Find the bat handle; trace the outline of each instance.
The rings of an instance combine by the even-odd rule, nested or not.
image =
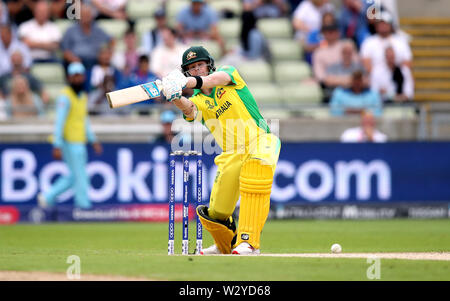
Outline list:
[[[106,92],[106,97],[108,101],[110,108],[114,108],[113,105],[112,101],[111,100],[109,92],[107,94]]]

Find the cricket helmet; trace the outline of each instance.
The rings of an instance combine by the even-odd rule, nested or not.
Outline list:
[[[207,50],[202,46],[193,46],[189,48],[183,53],[182,63],[181,67],[183,71],[183,73],[187,76],[189,76],[188,69],[187,71],[187,66],[191,64],[196,62],[203,61],[207,62],[209,69],[210,73],[215,71],[216,69],[215,67],[214,60]]]

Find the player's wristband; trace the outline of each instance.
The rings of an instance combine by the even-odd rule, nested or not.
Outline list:
[[[201,89],[203,85],[203,81],[201,77],[199,76],[194,76],[194,77],[196,80],[196,87],[195,85],[194,89]]]

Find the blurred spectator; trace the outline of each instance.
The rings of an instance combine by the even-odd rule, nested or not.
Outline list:
[[[119,19],[123,20],[127,19],[126,8],[127,0],[90,0],[98,13],[97,15],[97,19]]]
[[[116,50],[113,56],[112,61],[113,65],[120,70],[124,76],[130,75],[129,74],[138,67],[139,52],[137,48],[137,39],[135,31],[130,27],[125,34],[123,39],[125,46],[125,50]]]
[[[364,0],[343,0],[342,6],[340,12],[340,25],[341,33],[344,38],[352,39],[356,44],[359,49],[362,43],[367,37],[371,35],[369,31],[367,20],[367,14],[365,2]]]
[[[258,30],[257,25],[257,17],[251,12],[244,12],[242,15],[242,25],[240,37],[241,48],[241,53],[245,58],[250,60],[259,59],[264,59],[270,62],[270,53],[268,43],[262,33]]]
[[[391,46],[394,50],[397,64],[411,67],[412,59],[412,53],[408,42],[402,37],[394,33],[393,20],[391,14],[386,11],[380,14],[380,19],[377,20],[376,27],[377,34],[367,38],[362,44],[360,53],[366,70],[370,73],[373,67],[381,64],[385,64],[385,49]]]
[[[305,54],[305,59],[308,63],[312,65],[312,53],[321,46],[324,42],[324,37],[322,33],[322,28],[315,30],[311,31],[308,33],[303,46]],[[337,21],[333,12],[327,12],[322,15],[322,19],[321,26],[323,27],[333,25],[337,23]]]
[[[180,36],[184,38],[186,43],[189,45],[191,40],[213,40],[217,42],[222,50],[222,54],[226,52],[225,43],[218,30],[217,23],[219,19],[217,13],[203,0],[191,0],[191,4],[182,9],[178,12],[176,20],[177,22],[177,31],[179,32]]]
[[[29,48],[25,44],[21,42],[13,35],[12,28],[8,25],[1,25],[0,28],[0,75],[11,72],[12,68],[11,61],[11,56],[13,52],[19,51],[22,55],[24,67],[28,70],[32,64],[32,59]]]
[[[156,22],[156,27],[149,31],[143,34],[141,40],[141,44],[142,50],[146,53],[151,53],[157,45],[158,46],[162,41],[161,32],[164,28],[168,26],[167,21],[165,10],[161,8],[154,12],[154,18]]]
[[[3,0],[7,5],[9,14],[10,22],[14,23],[16,25],[20,25],[20,24],[29,20],[33,18],[33,14],[32,12],[34,8],[35,1],[33,0]]]
[[[97,61],[97,57],[100,49],[107,44],[111,49],[114,42],[112,38],[108,35],[99,27],[94,23],[92,7],[86,4],[81,4],[80,18],[79,22],[68,29],[64,35],[61,43],[61,47],[63,51],[65,66],[72,62],[82,62],[86,69],[90,70]]]
[[[332,65],[338,64],[341,60],[342,54],[342,49],[344,45],[344,41],[340,40],[340,33],[339,28],[337,23],[329,25],[322,26],[322,33],[325,39],[325,40],[322,44],[322,46],[315,50],[312,56],[312,64],[314,75],[317,81],[324,85],[327,74],[327,69]]]
[[[341,142],[348,143],[362,143],[366,142],[383,143],[387,141],[387,136],[383,133],[376,129],[376,121],[374,116],[371,112],[363,111],[361,113],[361,125],[358,127],[350,128],[344,131],[340,138]]]
[[[43,116],[45,112],[43,106],[41,99],[35,94],[31,90],[26,77],[19,75],[15,75],[12,79],[12,87],[11,92],[7,100],[7,107],[8,115],[12,118],[25,118],[37,116]]]
[[[160,123],[161,121],[163,131],[162,132],[154,141],[154,143],[167,144],[171,144],[172,141],[175,135],[173,131],[172,130],[172,123],[175,119],[176,117],[175,113],[171,110],[164,110],[160,115]]]
[[[0,76],[1,76],[10,72],[11,70],[11,60],[9,55],[5,49],[2,48],[4,47],[0,47]],[[1,28],[0,30],[1,32]]]
[[[392,47],[388,47],[385,51],[386,63],[374,66],[371,76],[371,89],[380,93],[380,94],[384,102],[401,102],[411,100],[414,98],[414,80],[410,68],[406,66],[398,65],[395,58],[395,52]]]
[[[243,0],[243,11],[253,11],[256,18],[279,18],[287,16],[289,12],[289,6],[287,0]]]
[[[9,21],[8,7],[7,6],[2,0],[0,3],[0,25],[3,25],[8,23]]]
[[[289,16],[292,16],[295,10],[298,6],[303,0],[288,0],[289,6]]]
[[[149,70],[150,63],[148,55],[141,55],[139,58],[138,68],[137,68],[126,78],[124,78],[119,88],[125,88],[143,84],[157,80],[158,78],[154,73]],[[161,101],[161,98],[151,99],[152,100],[132,104],[130,108],[136,111],[141,115],[149,115],[149,104]]]
[[[150,65],[150,61],[148,56],[146,55],[141,55],[138,60],[138,67],[123,81],[123,85],[121,88],[131,87],[134,86],[154,81],[158,79],[157,75],[155,75],[152,71],[151,72],[149,67]]]
[[[51,19],[55,20],[56,19],[62,19],[67,18],[67,14],[66,16],[68,6],[71,5],[66,1],[68,0],[52,0],[49,5],[50,5],[50,15]]]
[[[19,75],[23,77],[27,80],[29,86],[32,92],[40,96],[44,103],[48,103],[50,98],[43,87],[40,81],[31,74],[28,70],[24,68],[22,56],[20,52],[16,51],[11,55],[12,68],[11,72],[5,74],[0,77],[0,93],[5,97],[9,96],[11,92],[12,88],[12,78]]]
[[[60,30],[53,22],[49,21],[49,6],[47,1],[39,1],[35,3],[34,12],[34,18],[21,24],[18,30],[19,37],[30,49],[31,55],[35,63],[36,62],[43,62],[56,61],[56,56],[55,52],[59,47],[59,43],[62,37]]]
[[[162,133],[155,138],[154,143],[167,144],[172,144],[172,148],[177,148],[188,145],[192,142],[192,138],[190,134],[184,131],[180,131],[179,133],[174,132],[173,123],[177,116],[176,115],[173,110],[169,109],[165,109],[160,115],[160,120],[162,127]]]
[[[105,76],[108,75],[112,76],[118,80],[119,82],[120,78],[120,71],[116,68],[112,66],[111,62],[112,54],[112,50],[108,47],[105,46],[99,51],[98,56],[98,62],[92,69],[92,74],[90,79],[91,87],[95,88],[101,85],[103,81]]]
[[[118,87],[122,79],[120,71],[111,65],[112,52],[111,48],[105,46],[100,51],[98,55],[98,64],[93,66],[90,81],[91,92],[89,94],[89,113],[105,112],[108,108],[108,103],[105,94],[114,90]]]
[[[363,70],[363,66],[358,56],[354,42],[351,40],[345,40],[342,42],[341,55],[339,62],[329,65],[326,69],[326,74],[325,78],[323,82],[324,93],[325,97],[329,98],[333,91],[336,87],[349,88],[351,84],[351,79],[353,73],[359,70]],[[365,77],[364,79],[365,83],[368,83],[368,79]],[[329,99],[326,99],[325,102],[328,102]]]
[[[320,30],[321,27],[322,15],[326,12],[334,11],[334,6],[326,0],[303,0],[298,6],[294,12],[292,18],[292,22],[295,32],[295,37],[303,44],[308,34],[312,31],[316,30]]]
[[[221,60],[221,64],[228,65],[238,65],[244,61],[261,59],[271,62],[271,55],[268,43],[263,35],[257,27],[257,19],[252,11],[244,11],[242,14],[242,24],[240,36],[240,45],[228,54]]]
[[[4,121],[8,119],[7,106],[6,100],[0,95],[0,121]]]
[[[96,154],[101,154],[103,150],[102,146],[95,135],[91,128],[87,112],[87,99],[86,95],[83,91],[86,70],[82,64],[78,62],[74,62],[68,66],[67,77],[68,86],[64,88],[61,94],[57,99],[56,110],[56,114],[52,144],[52,155],[55,160],[63,160],[67,168],[68,173],[58,178],[46,192],[38,194],[38,203],[40,207],[45,208],[56,206],[58,196],[70,189],[73,189],[74,195],[74,207],[84,209],[88,209],[92,208],[92,204],[89,199],[88,195],[89,185],[89,176],[87,172],[87,164],[88,158],[87,143],[91,143]]]
[[[167,27],[161,30],[161,35],[163,42],[154,49],[151,54],[151,65],[150,70],[154,72],[160,78],[165,77],[168,73],[181,66],[181,61],[183,54],[187,47],[183,44],[177,40],[177,34],[175,30]]]
[[[362,71],[356,71],[352,76],[351,88],[347,89],[341,88],[339,87],[334,90],[330,104],[331,114],[334,116],[341,116],[348,114],[361,113],[362,110],[368,110],[378,117],[382,115],[382,102],[378,93],[367,88],[364,83],[364,76]]]

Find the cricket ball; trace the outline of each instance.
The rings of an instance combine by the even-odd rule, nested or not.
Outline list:
[[[331,252],[334,253],[341,253],[342,249],[341,245],[340,245],[336,243],[337,244],[333,244],[331,247]]]

